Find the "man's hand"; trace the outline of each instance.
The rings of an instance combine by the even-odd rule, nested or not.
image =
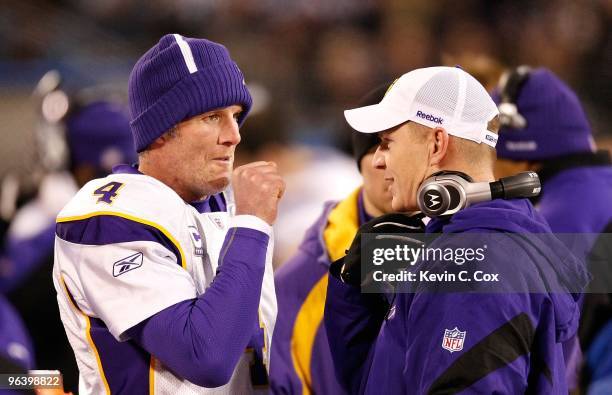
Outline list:
[[[236,168],[233,173],[232,184],[235,197],[237,215],[243,214],[254,215],[262,219],[272,226],[277,216],[278,203],[284,193],[285,184],[278,171],[276,163],[260,161],[247,164]]]
[[[398,213],[389,213],[376,218],[360,226],[349,249],[346,256],[333,263],[330,268],[330,273],[345,283],[355,286],[365,287],[371,285],[371,271],[379,269],[371,265],[362,271],[362,252],[369,251],[373,249],[380,235],[397,235],[392,238],[397,244],[406,244],[420,246],[422,242],[417,235],[425,233],[425,226],[422,221],[423,215],[419,214],[411,216]],[[361,244],[366,241],[361,239],[363,234],[376,234],[365,245]],[[406,234],[412,234],[410,237]]]

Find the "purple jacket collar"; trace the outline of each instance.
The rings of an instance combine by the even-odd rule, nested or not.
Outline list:
[[[456,233],[476,230],[485,233],[492,231],[496,231],[516,233],[551,233],[550,227],[545,220],[535,209],[527,199],[516,199],[508,200],[496,199],[491,201],[478,203],[466,208],[447,218],[434,218],[427,224],[426,233]]]

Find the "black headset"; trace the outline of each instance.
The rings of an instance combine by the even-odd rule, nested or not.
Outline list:
[[[442,171],[433,174],[422,183],[417,192],[417,203],[422,213],[429,217],[436,217],[454,214],[460,210],[476,203],[499,198],[503,199],[526,198],[537,196],[540,192],[541,188],[539,177],[535,172],[523,172],[513,176],[505,177],[493,182],[475,182],[465,173],[453,171]]]
[[[527,121],[519,112],[517,106],[517,100],[521,89],[530,76],[531,70],[530,66],[522,65],[502,75],[499,85],[499,89],[501,101],[498,107],[500,115],[500,122],[502,126],[518,129],[524,129],[527,125]]]

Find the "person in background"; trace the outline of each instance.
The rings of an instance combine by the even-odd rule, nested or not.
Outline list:
[[[481,83],[488,92],[491,92],[495,89],[504,70],[503,64],[496,58],[483,53],[463,52],[457,55],[445,54],[441,55],[443,63],[448,66],[456,66],[460,67],[470,74]]]
[[[362,180],[352,158],[343,151],[331,146],[309,144],[291,136],[287,116],[286,103],[280,103],[266,88],[255,83],[250,83],[249,88],[253,93],[254,105],[249,116],[249,121],[242,127],[241,132],[245,137],[236,150],[236,165],[262,160],[275,162],[286,183],[287,188],[283,198],[279,203],[279,214],[274,226],[274,266],[277,268],[294,256],[297,251],[303,236],[309,227],[320,215],[321,208],[328,200],[341,200],[358,187]],[[351,140],[349,132],[345,140]]]
[[[527,170],[537,171],[543,186],[536,207],[555,233],[595,234],[612,232],[612,167],[609,151],[597,150],[588,119],[575,92],[550,70],[543,68],[532,69],[526,66],[521,66],[504,74],[493,97],[499,107],[501,124],[497,149],[496,176],[501,177]],[[593,342],[612,317],[612,304],[609,297],[611,285],[612,254],[609,247],[610,241],[604,234],[599,240],[595,237],[586,237],[573,245],[572,250],[580,259],[587,259],[599,290],[608,289],[606,294],[598,293],[586,294],[579,333],[581,348],[587,353],[584,382],[612,376],[610,365],[601,363],[605,358],[611,359],[610,351],[603,352],[599,342]],[[577,386],[577,370],[582,359],[580,349],[577,345],[565,351],[572,356],[574,369],[567,372],[571,389]],[[600,336],[609,336],[604,329]]]
[[[35,197],[21,206],[12,219],[3,243],[0,264],[0,352],[25,370],[34,368],[60,370],[63,375],[66,388],[77,389],[78,372],[60,320],[57,315],[57,305],[55,301],[55,291],[49,274],[52,266],[55,229],[55,218],[60,209],[81,186],[94,177],[110,171],[114,165],[124,162],[133,162],[136,158],[125,104],[113,96],[94,96],[85,101],[78,92],[72,98],[68,112],[54,124],[64,137],[63,143],[68,149],[68,160],[61,169],[49,170],[43,177]]]
[[[322,323],[329,267],[330,263],[344,255],[359,227],[370,219],[391,211],[391,195],[389,189],[389,182],[385,180],[381,171],[372,167],[371,163],[379,140],[377,136],[357,133],[352,131],[353,153],[364,183],[342,201],[330,201],[325,204],[322,214],[307,231],[297,253],[276,271],[275,282],[279,310],[272,348],[270,381],[272,392],[276,394],[340,394],[345,393],[335,377],[326,332]],[[384,85],[374,90],[361,99],[361,105],[377,104],[383,97],[388,85]]]

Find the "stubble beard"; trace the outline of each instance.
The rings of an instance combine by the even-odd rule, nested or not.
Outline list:
[[[216,194],[222,192],[229,186],[230,182],[229,178],[225,177],[217,179],[208,182],[206,188],[206,195],[208,196]]]
[[[211,180],[211,176],[207,172],[202,174],[195,180],[194,187],[194,194],[200,197],[200,199],[209,196],[222,192],[229,186],[231,178],[231,170],[226,176],[222,176]]]

